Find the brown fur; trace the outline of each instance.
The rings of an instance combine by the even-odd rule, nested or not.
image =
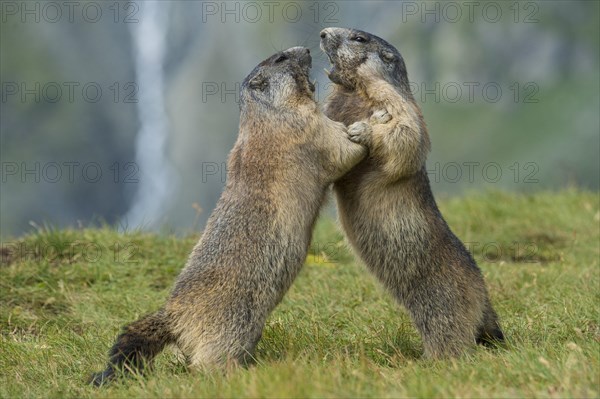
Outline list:
[[[325,107],[326,115],[347,125],[385,109],[392,118],[388,124],[373,126],[372,132],[359,140],[369,148],[369,155],[334,185],[341,223],[351,244],[373,273],[401,304],[407,308],[423,339],[426,355],[430,357],[455,356],[477,342],[500,341],[504,339],[496,314],[491,305],[482,275],[471,255],[449,228],[438,209],[431,190],[425,167],[426,156],[430,149],[430,141],[421,112],[410,91],[405,64],[399,52],[384,40],[363,31],[339,28],[327,28],[321,32],[321,47],[328,55],[333,66],[328,76],[336,85]]]
[[[308,49],[296,47],[274,55],[261,63],[251,72],[242,85],[240,127],[238,139],[229,157],[226,187],[206,226],[203,236],[193,250],[163,309],[125,327],[110,353],[110,361],[106,370],[93,376],[92,383],[99,385],[115,376],[115,369],[140,370],[144,362],[149,362],[168,343],[176,344],[192,366],[214,367],[251,361],[268,315],[280,301],[294,280],[305,260],[314,224],[328,187],[367,155],[365,147],[352,142],[349,134],[362,135],[371,128],[366,122],[359,122],[348,129],[341,123],[326,118],[319,110],[313,96],[314,88],[308,77],[311,60]]]

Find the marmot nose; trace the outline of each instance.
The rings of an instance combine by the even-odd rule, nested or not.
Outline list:
[[[339,28],[335,28],[329,27],[330,28],[326,28],[321,31],[320,34],[321,39],[331,38],[335,36],[336,36],[336,30]]]
[[[289,49],[284,51],[289,52],[295,53],[293,52],[299,53],[303,53],[310,54],[310,50],[307,48],[300,46],[296,46],[296,47],[289,48]]]
[[[305,66],[311,67],[312,61],[310,54],[310,49],[300,46],[296,46],[285,50],[285,53],[300,63],[300,65]]]

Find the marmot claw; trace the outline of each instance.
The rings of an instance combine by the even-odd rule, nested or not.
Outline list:
[[[363,121],[359,121],[354,123],[348,127],[348,131],[347,132],[349,139],[353,142],[364,145],[368,146],[370,142],[371,138],[372,129],[369,123]]]
[[[388,122],[392,119],[392,117],[388,112],[386,109],[375,110],[370,118],[370,123],[373,124],[384,124]]]

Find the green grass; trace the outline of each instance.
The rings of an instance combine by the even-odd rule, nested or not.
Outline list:
[[[252,368],[205,374],[186,370],[168,350],[158,357],[155,370],[144,377],[129,378],[98,390],[84,384],[88,375],[104,367],[106,353],[122,325],[161,305],[198,236],[183,238],[140,233],[120,234],[110,229],[54,230],[45,228],[23,238],[4,244],[0,269],[0,397],[406,397],[599,397],[600,364],[599,194],[572,190],[521,196],[497,191],[446,200],[440,206],[451,227],[471,248],[482,269],[509,343],[505,349],[488,350],[481,348],[457,360],[431,361],[421,359],[422,344],[409,318],[375,282],[345,246],[342,235],[334,222],[325,218],[319,221],[306,265],[289,293],[269,319],[257,352],[258,364]]]

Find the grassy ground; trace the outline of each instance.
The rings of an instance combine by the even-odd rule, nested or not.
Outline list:
[[[496,192],[443,201],[441,209],[455,233],[469,245],[484,272],[492,298],[510,342],[506,349],[488,350],[480,348],[458,360],[432,361],[421,360],[422,344],[406,313],[397,307],[345,247],[341,233],[330,219],[320,220],[306,265],[290,292],[269,319],[257,351],[258,365],[247,370],[234,370],[226,374],[202,374],[188,371],[167,351],[158,358],[155,370],[144,378],[132,378],[98,390],[84,384],[90,372],[103,368],[107,352],[121,325],[159,307],[198,237],[181,238],[137,233],[121,235],[110,229],[54,230],[45,229],[16,241],[4,243],[0,271],[0,397],[355,397],[599,397],[600,358],[599,194],[570,191],[522,196]]]

